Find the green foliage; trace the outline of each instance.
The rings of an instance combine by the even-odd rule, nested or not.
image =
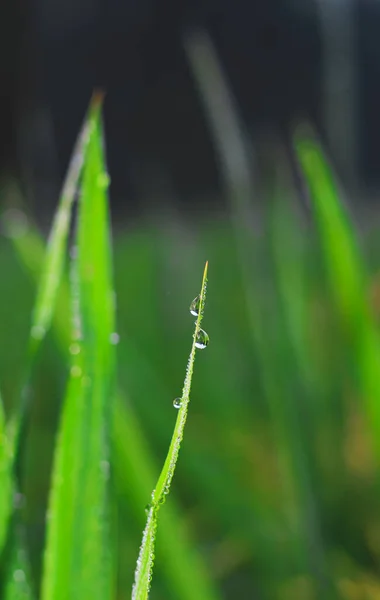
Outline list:
[[[264,234],[254,235],[249,224],[248,187],[237,189],[232,176],[228,188],[232,220],[197,221],[196,228],[172,218],[169,227],[139,223],[116,236],[111,257],[105,165],[99,103],[95,100],[85,123],[46,249],[36,229],[29,222],[20,235],[0,240],[0,266],[7,282],[0,300],[6,344],[0,345],[0,379],[6,410],[0,409],[0,527],[2,595],[6,600],[29,599],[36,590],[44,600],[69,598],[129,599],[146,504],[150,505],[134,590],[135,598],[147,598],[154,552],[156,560],[151,599],[215,600],[235,597],[281,600],[376,598],[380,592],[378,457],[379,453],[379,360],[377,284],[367,263],[368,239],[358,242],[326,161],[311,134],[297,136],[296,150],[310,193],[315,226],[305,219],[282,164],[264,225]],[[214,343],[198,363],[192,387],[192,409],[187,416],[195,343],[177,413],[173,407],[173,390],[179,387],[191,325],[185,311],[206,255],[212,264],[213,284],[208,291],[208,326]],[[64,270],[73,200],[79,185],[80,197],[69,273]],[[186,440],[174,482],[172,477],[187,415]],[[23,509],[14,511],[13,491],[24,493]],[[27,381],[31,390],[30,405],[18,401]],[[372,249],[372,270],[380,267],[380,254]],[[30,349],[21,366],[20,347]],[[24,315],[33,313],[31,329]],[[193,340],[197,340],[201,310]],[[175,414],[174,434],[167,454]]]
[[[190,311],[196,318],[195,328],[193,336],[193,341],[188,363],[181,397],[174,400],[174,407],[179,409],[178,415],[169,449],[165,462],[156,486],[152,494],[152,500],[147,509],[147,522],[143,534],[142,542],[138,558],[132,595],[132,600],[143,600],[148,598],[153,568],[158,513],[160,506],[165,500],[165,496],[169,493],[171,484],[178,458],[189,406],[191,386],[195,360],[196,348],[203,349],[208,345],[208,335],[200,327],[203,316],[206,296],[208,263],[206,263],[200,293],[191,304]]]

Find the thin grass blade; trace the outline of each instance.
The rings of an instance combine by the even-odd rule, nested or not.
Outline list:
[[[155,462],[146,444],[142,427],[130,404],[126,402],[122,392],[117,390],[115,408],[113,419],[113,437],[115,478],[117,487],[123,496],[130,495],[136,508],[136,519],[141,515],[142,508],[151,490],[151,486],[156,468]],[[180,511],[172,493],[171,502],[162,515],[162,528],[173,542],[169,544],[157,544],[157,554],[161,556],[162,565],[168,565],[164,572],[168,587],[173,590],[174,596],[186,600],[217,600],[220,596],[209,573],[203,565],[199,551],[192,546],[183,531],[182,522],[179,516]],[[44,256],[44,245],[40,235],[34,228],[30,227],[22,237],[11,239],[21,263],[28,272],[33,281],[37,282],[40,269]],[[52,331],[62,355],[66,357],[70,341],[66,317],[69,304],[69,293],[66,279],[61,286],[53,321]],[[169,568],[175,560],[178,569]]]
[[[152,494],[152,500],[149,508],[147,521],[144,531],[135,573],[135,579],[132,594],[132,600],[145,600],[149,595],[155,551],[155,540],[158,512],[166,497],[169,492],[177,461],[187,416],[196,350],[199,345],[199,337],[202,332],[201,326],[205,304],[207,284],[208,263],[206,261],[202,282],[200,294],[192,305],[193,314],[197,314],[192,346],[189,358],[181,397],[178,401],[179,410],[171,442],[167,456],[156,486]]]

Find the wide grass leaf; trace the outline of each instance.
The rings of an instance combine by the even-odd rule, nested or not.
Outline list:
[[[72,264],[72,341],[71,345],[72,363],[57,443],[50,502],[42,596],[43,600],[77,599],[88,598],[103,600],[112,597],[111,536],[109,518],[109,433],[113,391],[114,350],[112,339],[114,324],[114,295],[111,283],[110,239],[107,198],[107,182],[102,145],[103,141],[100,114],[100,102],[97,97],[92,104],[89,120],[90,134],[84,167],[76,237],[77,248]]]

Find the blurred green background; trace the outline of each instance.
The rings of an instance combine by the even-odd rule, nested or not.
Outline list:
[[[375,600],[380,598],[380,251],[377,222],[363,224],[364,204],[348,219],[344,194],[338,193],[311,132],[307,130],[306,141],[292,149],[270,135],[254,144],[260,151],[255,156],[209,39],[201,33],[183,38],[184,53],[197,90],[200,111],[210,136],[222,192],[213,202],[198,198],[183,211],[163,173],[153,183],[142,178],[141,188],[150,192],[143,209],[131,220],[113,217],[114,274],[117,303],[117,369],[118,391],[112,435],[112,490],[117,518],[118,600],[129,599],[148,502],[167,452],[177,414],[172,402],[181,392],[194,325],[188,306],[198,292],[205,260],[209,260],[209,285],[203,326],[211,338],[208,349],[197,353],[188,420],[171,492],[160,513],[151,600],[233,600],[237,598],[260,600]],[[21,456],[22,497],[18,499],[26,522],[33,578],[38,590],[41,575],[48,496],[56,432],[69,369],[69,314],[67,279],[60,291],[54,324],[40,355],[28,390],[32,408]],[[0,389],[8,412],[17,398],[23,374],[31,317],[48,232],[34,223],[33,204],[18,189],[19,182],[7,181],[1,189],[0,248],[1,295]],[[345,148],[344,134],[337,145]],[[339,101],[331,115],[339,114]]]
[[[242,224],[236,226],[236,212],[187,221],[169,213],[161,222],[143,219],[126,228],[114,227],[114,263],[119,343],[117,347],[121,410],[116,418],[115,497],[118,506],[119,598],[129,598],[145,514],[144,509],[165,458],[176,416],[172,401],[180,392],[194,324],[188,306],[198,290],[204,261],[209,260],[209,284],[204,326],[211,338],[208,349],[197,354],[189,416],[172,492],[163,509],[158,531],[158,546],[151,598],[344,598],[379,598],[380,523],[378,475],[365,408],[351,363],[356,343],[347,338],[328,284],[324,252],[311,219],[285,186],[275,200],[269,199],[261,230],[247,234]],[[46,505],[56,426],[68,369],[67,347],[61,340],[69,324],[63,288],[53,330],[44,347],[31,385],[32,416],[23,453],[22,474],[25,509],[34,575],[39,581],[44,537]],[[0,239],[0,257],[3,282],[0,298],[1,315],[0,378],[4,400],[9,405],[17,392],[44,242],[29,219],[13,209],[3,214],[4,235]],[[380,257],[376,235],[362,235],[362,248],[371,276],[362,291],[377,315],[380,309],[377,273]],[[198,583],[199,569],[210,584]]]

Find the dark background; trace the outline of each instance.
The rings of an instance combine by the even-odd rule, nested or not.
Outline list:
[[[341,177],[365,203],[374,196],[379,183],[378,148],[380,92],[379,74],[380,64],[380,5],[375,2],[292,0],[196,0],[69,0],[5,0],[0,7],[0,171],[18,176],[24,185],[32,209],[41,215],[47,207],[52,210],[83,115],[94,87],[103,87],[107,92],[105,119],[113,207],[128,211],[141,206],[142,198],[163,180],[169,181],[175,197],[184,204],[218,201],[220,185],[214,151],[183,48],[183,35],[199,27],[211,36],[247,132],[254,144],[271,132],[288,137],[297,118],[306,118],[312,121],[322,135]]]

